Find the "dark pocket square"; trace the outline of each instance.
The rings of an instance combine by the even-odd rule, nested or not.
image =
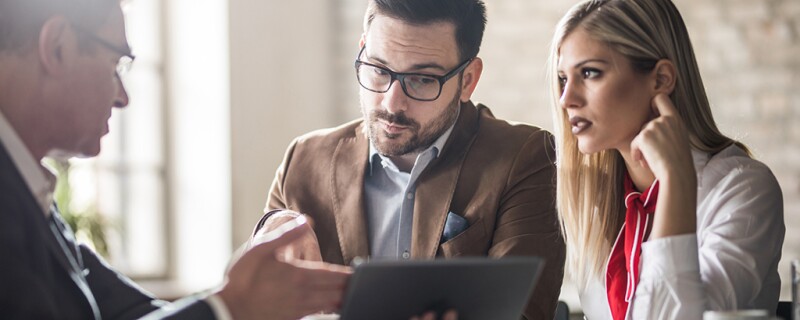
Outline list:
[[[461,233],[466,230],[469,225],[466,219],[452,212],[448,212],[445,224],[440,243],[445,242],[455,237]]]

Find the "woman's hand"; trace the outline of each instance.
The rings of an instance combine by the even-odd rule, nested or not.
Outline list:
[[[660,184],[653,228],[651,239],[680,234],[694,233],[696,229],[696,204],[697,180],[690,148],[688,133],[684,124],[668,95],[660,94],[653,98],[651,103],[656,115],[654,119],[644,125],[641,131],[631,142],[631,151],[634,160],[651,171]]]
[[[656,113],[656,117],[644,125],[641,131],[631,142],[631,150],[634,160],[650,170],[659,181],[671,178],[681,178],[689,180],[696,180],[687,131],[670,98],[664,94],[659,94],[652,99],[652,107]]]

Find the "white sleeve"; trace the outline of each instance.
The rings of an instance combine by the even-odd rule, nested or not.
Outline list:
[[[708,190],[702,190],[703,197],[698,206],[698,235],[683,235],[647,241],[642,245],[640,280],[635,294],[632,312],[633,319],[701,319],[704,310],[760,309],[775,310],[780,290],[780,280],[777,273],[785,231],[781,190],[771,172],[764,165],[733,168]]]
[[[701,319],[706,303],[698,255],[697,238],[695,234],[688,234],[647,241],[642,244],[640,276],[635,295],[631,312],[631,319]]]

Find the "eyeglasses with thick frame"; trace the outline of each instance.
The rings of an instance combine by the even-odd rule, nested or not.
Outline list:
[[[383,67],[359,60],[367,46],[364,44],[357,55],[354,66],[359,84],[365,89],[377,93],[384,93],[389,91],[393,83],[398,80],[405,94],[412,99],[420,101],[434,101],[440,96],[444,84],[450,79],[464,70],[474,58],[467,59],[460,64],[455,68],[444,75],[440,76],[418,73],[401,73],[395,72]],[[389,81],[385,88],[372,88],[369,84],[365,84],[361,77],[360,67],[365,66],[377,69],[389,75]],[[415,96],[415,93],[409,92],[408,86],[415,86],[407,82],[414,81],[420,83],[424,83],[432,80],[438,82],[438,89],[435,96],[431,97],[423,97]]]
[[[91,40],[100,45],[120,55],[120,58],[116,66],[116,73],[118,77],[124,76],[131,68],[134,61],[136,57],[131,53],[129,49],[117,46],[89,31],[77,26],[74,26],[76,30],[80,31],[85,35]]]

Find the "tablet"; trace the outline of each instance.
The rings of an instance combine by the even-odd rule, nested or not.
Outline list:
[[[501,259],[483,258],[464,258],[444,260],[386,261],[367,262],[355,267],[354,272],[349,281],[342,309],[340,310],[341,320],[408,320],[411,316],[420,315],[427,311],[442,312],[451,308],[458,311],[459,320],[483,320],[487,319],[500,320],[519,320],[545,263],[541,258],[531,257],[510,257]]]

